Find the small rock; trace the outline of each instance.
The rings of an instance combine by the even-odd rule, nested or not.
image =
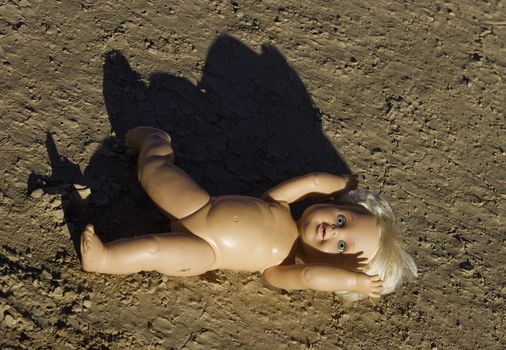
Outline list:
[[[478,196],[470,193],[466,193],[468,194],[465,194],[465,198],[470,202],[476,204],[482,203],[482,199]]]
[[[15,262],[20,260],[19,254],[18,256],[16,252],[7,252],[7,258],[11,261]]]
[[[89,154],[93,154],[100,148],[100,144],[95,142],[92,142],[86,146],[86,153]]]
[[[371,147],[370,152],[371,154],[380,153],[384,153],[383,149],[381,147],[377,146],[372,148]]]
[[[74,189],[78,191],[84,189],[88,187],[87,185],[81,184],[74,184],[73,187],[74,185]]]
[[[82,312],[83,309],[81,305],[77,304],[75,304],[74,306],[73,304],[72,310],[74,313],[78,313]]]
[[[52,279],[52,275],[51,272],[45,269],[42,272],[42,276],[46,279],[50,280]]]
[[[62,202],[60,198],[56,197],[53,197],[50,204],[51,208],[56,209],[54,208],[58,208],[62,206]]]
[[[77,293],[72,290],[68,290],[64,292],[64,297],[67,298],[72,299],[76,299],[77,297]]]
[[[90,300],[84,300],[83,303],[83,307],[87,309],[91,307],[92,303],[92,301]]]
[[[39,317],[43,316],[44,312],[43,308],[40,306],[36,306],[31,312],[33,316]]]
[[[79,195],[83,200],[87,198],[87,197],[91,195],[91,189],[86,187],[82,188],[77,189]]]
[[[15,188],[21,191],[26,191],[28,187],[28,185],[24,182],[19,181],[14,184]]]
[[[44,193],[44,191],[40,188],[37,189],[31,192],[30,196],[35,199],[39,199]]]
[[[8,306],[7,304],[5,305],[0,305],[0,322],[3,321],[4,318],[7,313],[5,312],[11,308],[9,304]]]
[[[57,209],[53,211],[53,217],[58,220],[63,220],[65,216],[65,214],[63,210],[64,209]]]
[[[461,268],[467,271],[474,269],[474,265],[468,260],[465,261],[460,263],[459,266]]]
[[[346,324],[349,320],[351,317],[350,315],[346,314],[342,315],[339,319],[339,325],[342,326]]]
[[[44,317],[42,317],[37,320],[38,321],[38,325],[43,329],[47,329],[51,327],[51,325],[48,319]]]
[[[10,328],[14,326],[16,324],[16,320],[12,315],[8,314],[6,314],[4,319],[3,321],[6,326]]]
[[[473,53],[471,56],[471,59],[474,61],[480,61],[482,57],[477,53]]]
[[[58,298],[64,297],[63,296],[63,288],[59,286],[57,287],[53,290],[52,295]]]
[[[174,325],[171,321],[166,318],[162,317],[158,317],[148,322],[148,329],[153,333],[159,332],[160,333],[168,333],[174,326]]]
[[[67,129],[75,129],[79,128],[79,123],[78,123],[74,120],[70,119],[72,120],[64,120],[63,122],[63,126]],[[64,52],[69,53],[69,52],[66,48],[62,48],[64,49]]]

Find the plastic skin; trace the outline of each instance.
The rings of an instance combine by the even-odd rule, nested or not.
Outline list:
[[[357,186],[354,176],[338,176],[326,173],[313,173],[286,181],[268,191],[260,198],[245,196],[226,196],[212,197],[192,180],[186,173],[173,164],[174,157],[170,136],[162,130],[148,127],[139,127],[129,131],[126,138],[129,154],[138,154],[138,178],[144,189],[156,205],[171,221],[171,232],[145,235],[115,241],[103,244],[95,233],[92,225],[88,225],[81,235],[81,247],[82,266],[85,271],[112,274],[128,274],[143,271],[155,271],[172,276],[187,276],[198,275],[214,269],[226,269],[262,272],[266,281],[273,286],[289,290],[298,289],[311,289],[325,291],[351,291],[375,298],[380,296],[383,283],[377,276],[369,276],[360,271],[360,267],[373,258],[378,248],[380,236],[380,230],[375,217],[360,206],[320,204],[309,206],[297,222],[292,217],[289,204],[310,195],[328,195]],[[302,260],[302,264],[295,262],[296,257]]]

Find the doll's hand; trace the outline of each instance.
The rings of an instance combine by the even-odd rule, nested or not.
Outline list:
[[[364,274],[360,274],[357,278],[356,282],[355,291],[365,296],[368,296],[372,298],[379,298],[383,289],[383,281],[376,275],[371,276]]]
[[[352,175],[347,175],[343,176],[346,180],[346,185],[345,189],[346,191],[350,191],[356,189],[358,185],[358,176],[356,175],[350,174]]]

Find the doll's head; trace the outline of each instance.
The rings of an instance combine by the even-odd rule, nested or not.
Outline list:
[[[352,203],[334,204],[326,203],[328,204],[318,204],[312,205],[305,210],[298,222],[299,233],[302,240],[305,244],[321,252],[332,254],[356,254],[361,252],[360,257],[369,259],[366,261],[371,261],[377,253],[381,236],[381,228],[376,217],[363,207],[357,204]]]
[[[366,266],[361,270],[369,275],[379,275],[384,282],[382,294],[390,293],[405,280],[415,277],[417,273],[417,269],[413,259],[400,247],[400,232],[392,209],[386,200],[374,193],[363,189],[358,189],[346,193],[338,197],[335,204],[319,204],[308,207],[299,220],[299,232],[303,242],[318,250],[328,253],[355,254],[361,252],[360,258],[367,258]],[[357,300],[363,297],[357,293],[343,292],[343,296],[348,299]]]

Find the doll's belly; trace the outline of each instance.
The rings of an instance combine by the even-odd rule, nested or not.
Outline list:
[[[250,271],[262,271],[266,268],[280,263],[288,256],[296,238],[294,223],[288,210],[254,198],[233,196],[227,196],[212,200],[211,206],[195,217],[183,220],[183,224],[189,231],[207,241],[214,249],[216,257],[215,269],[228,269]]]
[[[263,235],[254,235],[246,236],[242,234],[217,234],[202,233],[198,234],[209,243],[214,249],[216,256],[216,263],[214,268],[219,269],[228,269],[246,271],[262,271],[268,267],[280,264],[288,255],[290,251],[290,247],[285,247],[278,245],[267,237]]]

